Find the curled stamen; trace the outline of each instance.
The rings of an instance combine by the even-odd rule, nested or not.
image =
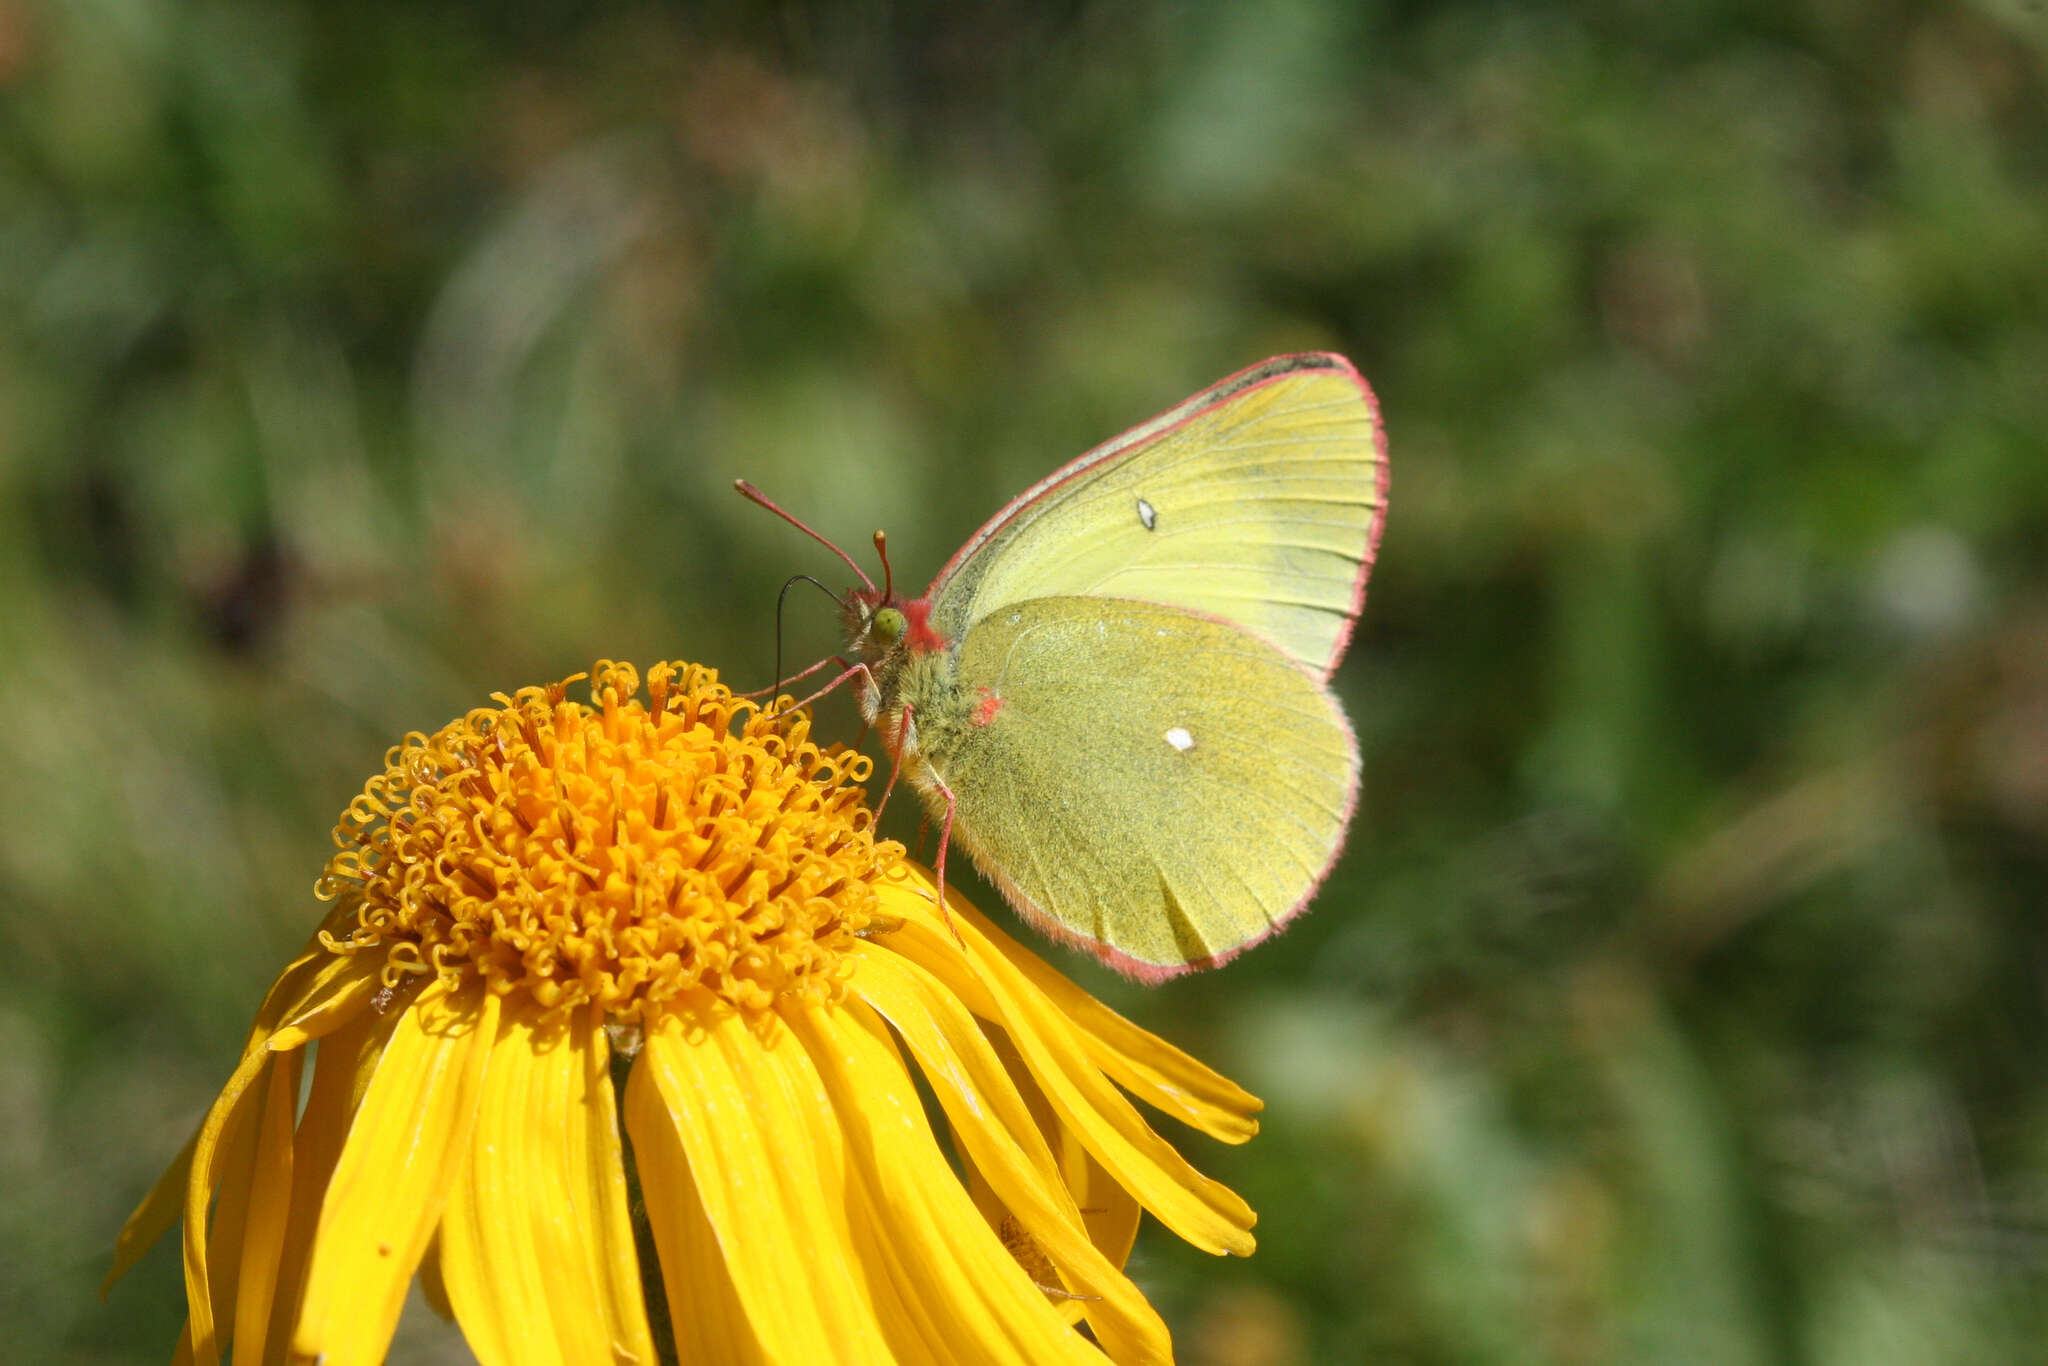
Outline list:
[[[505,696],[431,736],[411,735],[343,815],[321,893],[354,898],[357,929],[330,945],[342,952],[384,945],[387,983],[431,973],[479,972],[497,991],[522,990],[551,1010],[597,1001],[611,1014],[629,1016],[691,988],[706,988],[734,1004],[756,1009],[789,994],[824,1000],[841,990],[840,959],[873,917],[874,881],[901,856],[900,847],[873,841],[858,783],[872,771],[866,758],[813,744],[803,712],[763,715],[701,668],[658,665],[648,673],[650,706],[638,697],[639,674],[629,666],[601,660],[591,675],[591,705],[569,701],[566,681]]]

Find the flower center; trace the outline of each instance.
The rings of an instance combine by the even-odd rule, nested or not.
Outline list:
[[[601,660],[591,678],[591,706],[565,700],[568,681],[504,696],[429,736],[410,734],[342,816],[319,895],[353,904],[352,932],[328,940],[337,952],[385,949],[387,984],[413,974],[476,971],[498,992],[525,991],[546,1010],[597,1002],[613,1017],[636,1020],[689,990],[707,989],[741,1009],[763,1009],[786,995],[826,1000],[842,989],[846,952],[874,913],[875,883],[903,856],[900,844],[876,842],[861,788],[873,765],[864,755],[810,743],[807,714],[764,715],[699,666],[658,664],[649,671],[645,704],[633,666]]]

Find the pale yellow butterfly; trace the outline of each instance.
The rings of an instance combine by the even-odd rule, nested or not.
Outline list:
[[[1336,857],[1355,803],[1360,768],[1353,734],[1327,683],[1352,632],[1384,525],[1389,477],[1385,441],[1373,393],[1347,360],[1333,354],[1275,357],[1229,378],[1061,468],[1011,502],[972,537],[917,599],[867,580],[843,601],[860,707],[942,826],[938,861],[955,838],[1027,921],[1134,977],[1151,982],[1221,963],[1274,932],[1305,906]]]

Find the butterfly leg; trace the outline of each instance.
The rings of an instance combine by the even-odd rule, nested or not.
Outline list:
[[[876,687],[873,675],[866,663],[855,663],[848,666],[829,683],[801,700],[791,704],[785,711],[792,712],[802,709],[833,691],[842,684],[857,675],[865,678],[869,688]],[[835,658],[836,662],[845,664],[844,660]]]
[[[946,809],[942,823],[935,868],[938,904],[945,925],[957,943],[965,947],[947,909],[945,868],[956,807],[956,797],[939,776],[933,772],[932,783],[945,799]]]
[[[874,808],[874,822],[872,828],[879,827],[880,820],[901,774],[901,761],[892,755],[890,775],[881,798]]]
[[[834,656],[828,656],[798,673],[777,680],[764,688],[748,692],[734,693],[735,698],[750,699],[770,695],[785,686],[807,677],[835,661],[843,668],[848,667],[848,661]]]
[[[911,733],[911,718],[914,714],[914,708],[906,703],[903,713],[903,720],[897,730],[897,744],[891,745],[887,729],[881,731],[884,749],[891,761],[891,773],[881,798],[874,808],[874,827],[877,828],[902,771],[903,761],[901,740],[903,736]],[[859,737],[864,739],[871,723],[864,721]],[[873,680],[870,674],[869,685],[873,687]]]
[[[936,860],[936,903],[946,927],[957,943],[964,944],[953,924],[945,899],[945,865],[956,804],[955,796],[939,775],[926,764],[923,772],[929,776],[930,788],[943,796],[946,806]],[[895,744],[891,751],[893,765],[889,789],[893,787],[902,768],[904,751],[908,748],[915,757],[915,707],[907,702],[895,727]],[[885,789],[884,804],[890,791]],[[884,737],[887,742],[888,732],[885,728]]]

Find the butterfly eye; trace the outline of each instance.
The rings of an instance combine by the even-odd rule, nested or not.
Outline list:
[[[886,607],[874,613],[870,627],[870,637],[883,646],[891,645],[901,638],[907,628],[907,621],[903,612],[893,607]]]

